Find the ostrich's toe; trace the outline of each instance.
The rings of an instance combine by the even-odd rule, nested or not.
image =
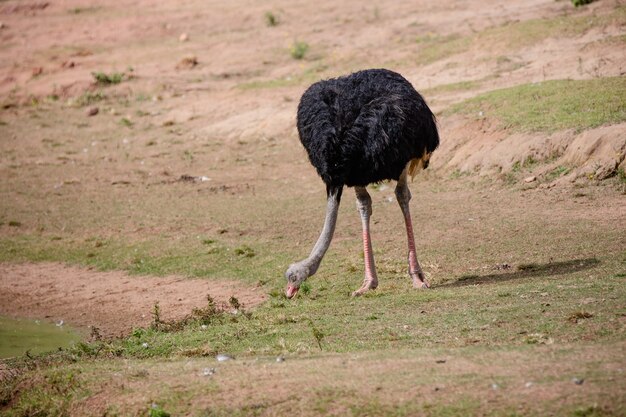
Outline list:
[[[413,280],[413,287],[419,289],[429,289],[430,287],[429,283],[426,281]]]
[[[413,281],[413,287],[419,289],[426,289],[430,288],[430,286],[423,273],[411,273],[412,283]]]
[[[376,280],[368,280],[366,279],[361,287],[357,290],[352,293],[352,297],[355,297],[360,296],[364,294],[370,290],[372,290],[376,289],[378,285],[378,281]]]

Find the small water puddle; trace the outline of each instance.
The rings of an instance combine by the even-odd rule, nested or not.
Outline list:
[[[32,354],[36,354],[69,347],[80,340],[80,336],[76,332],[64,325],[58,325],[44,321],[25,319],[16,319],[0,316],[0,358],[6,358],[24,355],[27,350]]]

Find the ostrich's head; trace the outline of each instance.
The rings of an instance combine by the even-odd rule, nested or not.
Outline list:
[[[311,275],[309,267],[306,266],[301,263],[295,263],[290,265],[288,269],[285,274],[287,281],[286,295],[289,299],[293,297],[298,291],[301,284]]]

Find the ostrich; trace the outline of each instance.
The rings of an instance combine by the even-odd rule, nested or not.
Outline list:
[[[395,194],[404,217],[408,242],[408,255],[409,273],[415,288],[429,288],[417,259],[409,207],[411,194],[407,184],[407,176],[413,177],[419,169],[427,168],[431,154],[438,147],[439,139],[435,117],[422,97],[405,78],[394,72],[383,69],[372,69],[357,72],[346,76],[317,82],[310,86],[302,96],[297,113],[297,126],[301,143],[307,151],[309,159],[326,185],[327,203],[325,220],[321,234],[308,257],[289,266],[285,274],[288,282],[285,296],[292,298],[306,279],[316,273],[332,239],[336,223],[343,187],[355,187],[357,206],[362,222],[365,276],[362,286],[351,294],[357,296],[377,287],[378,282],[370,237],[369,222],[372,211],[371,198],[366,189],[367,184],[388,180],[397,180]]]

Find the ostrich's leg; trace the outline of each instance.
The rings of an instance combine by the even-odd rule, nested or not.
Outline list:
[[[405,170],[398,181],[395,191],[396,196],[404,217],[406,228],[408,244],[408,255],[409,273],[412,279],[414,288],[428,288],[429,285],[417,259],[415,245],[412,223],[409,207],[409,202],[411,198],[411,194],[407,182],[406,170]]]
[[[369,220],[372,213],[372,209],[371,198],[365,187],[355,187],[357,202],[357,208],[360,214],[362,222],[363,238],[363,245],[365,265],[365,278],[361,287],[352,293],[353,296],[359,296],[371,289],[375,289],[378,285],[378,281],[376,271],[369,228]]]
[[[286,273],[288,280],[287,297],[290,298],[294,296],[302,282],[307,278],[315,274],[331,242],[334,233],[342,191],[342,187],[333,187],[327,189],[327,206],[324,224],[322,231],[317,241],[310,254],[306,259],[290,265]]]

